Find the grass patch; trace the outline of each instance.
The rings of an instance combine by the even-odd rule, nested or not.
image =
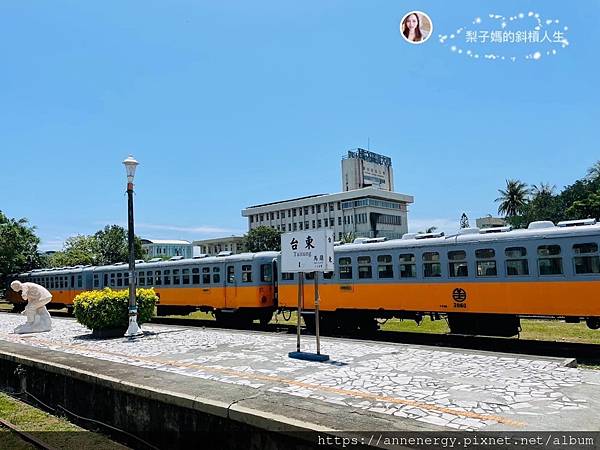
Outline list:
[[[127,448],[110,440],[103,435],[85,430],[61,418],[51,415],[0,392],[0,417],[9,422],[19,429],[33,434],[45,443],[58,448],[77,448],[84,449],[91,448],[100,450],[123,449]],[[19,446],[22,440],[11,432],[5,435],[0,433],[0,440],[6,437],[14,443],[16,449],[32,447]],[[3,448],[7,448],[3,440]],[[36,434],[44,432],[43,435]]]

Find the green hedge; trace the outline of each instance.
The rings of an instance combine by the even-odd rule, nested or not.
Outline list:
[[[97,330],[117,328],[126,328],[128,324],[128,314],[129,290],[113,290],[109,288],[101,290],[83,292],[76,296],[74,300],[74,314],[78,322],[87,327],[93,330]],[[136,294],[138,313],[137,323],[140,324],[148,321],[153,317],[158,297],[152,288],[148,289],[137,289]]]

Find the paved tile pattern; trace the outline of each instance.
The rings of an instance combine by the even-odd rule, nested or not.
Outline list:
[[[334,360],[325,364],[288,359],[287,352],[295,350],[295,336],[289,335],[152,325],[143,326],[147,334],[142,338],[132,340],[121,338],[102,340],[92,339],[89,330],[72,320],[53,318],[53,331],[31,335],[14,335],[11,331],[26,319],[21,316],[0,313],[0,340],[18,343],[195,377],[328,402],[355,410],[410,419],[458,430],[479,430],[498,423],[515,424],[529,416],[556,415],[564,412],[589,408],[586,399],[575,397],[565,392],[583,383],[600,385],[600,374],[591,380],[588,375],[584,380],[580,369],[563,367],[559,362],[530,358],[434,349],[425,347],[324,338],[321,349]],[[314,337],[303,337],[303,351],[314,351]]]

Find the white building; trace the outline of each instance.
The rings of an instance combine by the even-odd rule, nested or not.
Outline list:
[[[183,240],[172,240],[150,239],[141,239],[142,247],[148,250],[148,258],[182,256],[185,258],[192,258],[193,254],[193,245],[189,241]]]
[[[347,191],[359,189],[366,187],[372,187],[393,192],[393,174],[391,158],[359,148],[353,151],[348,151],[347,156],[342,159],[342,191]]]
[[[199,248],[200,254],[204,254],[212,256],[218,255],[222,251],[229,251],[234,254],[243,253],[243,237],[239,236],[229,236],[229,237],[198,240],[193,241],[193,245]]]
[[[407,216],[407,206],[415,201],[412,196],[370,187],[332,194],[321,194],[252,206],[242,210],[242,216],[248,217],[248,228],[253,229],[259,226],[267,226],[283,232],[327,228],[333,229],[337,240],[347,233],[353,233],[357,237],[386,237],[390,239],[399,238],[408,231]]]

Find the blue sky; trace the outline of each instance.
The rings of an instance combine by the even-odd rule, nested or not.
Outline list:
[[[430,225],[456,229],[463,210],[472,219],[496,211],[495,197],[507,178],[518,178],[530,183],[549,182],[560,188],[585,175],[586,169],[599,158],[597,132],[600,96],[597,82],[600,14],[600,2],[522,1],[401,2],[380,0],[226,1],[61,1],[43,2],[3,0],[0,4],[0,52],[4,66],[0,73],[0,209],[10,217],[27,217],[42,237],[42,249],[58,249],[67,236],[92,233],[108,223],[126,224],[125,174],[121,162],[130,152],[141,162],[136,179],[136,233],[144,237],[194,239],[244,233],[247,225],[240,212],[245,206],[299,196],[340,191],[340,159],[350,148],[365,147],[393,158],[396,191],[416,197],[409,213],[409,227],[418,229]],[[469,58],[452,51],[437,38],[490,13],[510,16],[531,10],[568,26],[569,46],[554,56],[512,62]],[[432,37],[420,46],[404,42],[398,30],[401,17],[411,9],[427,12],[435,25]],[[506,54],[536,49],[502,44]]]

